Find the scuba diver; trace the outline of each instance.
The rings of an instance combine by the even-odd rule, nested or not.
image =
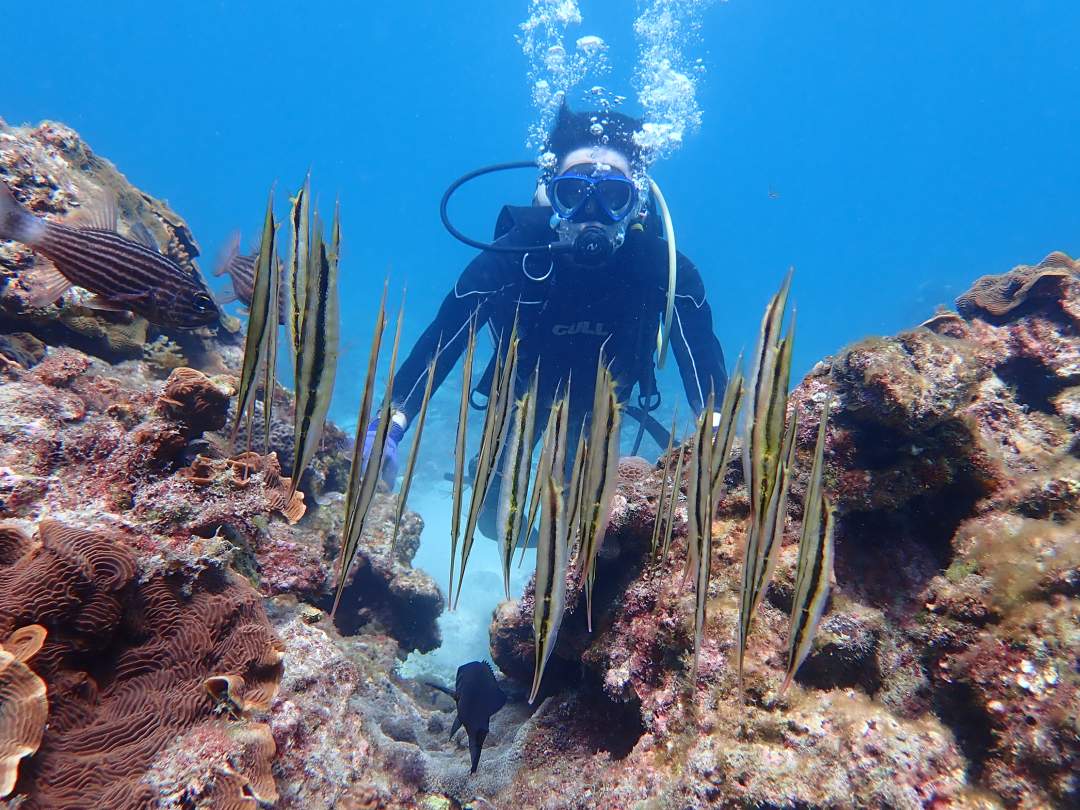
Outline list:
[[[454,237],[483,250],[466,267],[395,375],[392,395],[395,408],[385,444],[383,479],[392,486],[397,470],[397,447],[420,407],[429,364],[437,350],[433,385],[440,386],[465,349],[470,324],[489,330],[494,345],[504,350],[516,316],[520,341],[515,400],[528,388],[533,370],[538,369],[537,425],[543,425],[550,404],[569,389],[569,423],[575,431],[568,439],[567,470],[571,464],[578,428],[587,427],[600,351],[611,370],[624,412],[639,420],[661,446],[667,446],[667,431],[648,413],[659,405],[653,357],[667,349],[658,347],[658,328],[663,324],[663,342],[670,340],[691,409],[698,416],[712,391],[720,402],[727,380],[722,350],[712,330],[712,317],[700,273],[687,257],[668,248],[674,237],[648,205],[650,182],[646,177],[642,150],[633,138],[641,122],[616,112],[575,113],[563,102],[545,147],[555,161],[538,183],[532,206],[504,206],[497,220],[494,243],[482,243],[458,233],[446,216],[447,201],[458,187],[476,176],[509,168],[536,167],[534,162],[497,165],[471,172],[450,186],[442,202],[443,222]],[[498,482],[492,484],[479,522],[482,533],[495,538]],[[472,391],[473,401],[489,392],[495,365],[494,358]],[[368,428],[364,451],[365,463],[378,426],[374,421]],[[639,390],[636,407],[629,403],[635,384]]]

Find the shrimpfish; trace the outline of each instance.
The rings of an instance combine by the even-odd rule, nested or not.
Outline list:
[[[50,221],[36,216],[19,203],[5,184],[0,182],[0,238],[22,242],[40,256],[31,287],[30,305],[43,306],[56,300],[73,284],[96,294],[98,308],[129,310],[159,325],[191,328],[216,323],[221,316],[216,303],[197,272],[185,269],[159,252],[143,230],[138,242],[116,233],[116,205],[108,202],[78,226]]]

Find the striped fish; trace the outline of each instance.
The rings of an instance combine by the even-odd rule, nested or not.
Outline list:
[[[564,397],[553,402],[548,411],[543,443],[530,502],[530,508],[524,529],[526,538],[530,535],[535,524],[541,503],[543,490],[543,483],[556,469],[561,478],[565,458],[556,454],[564,453],[565,440],[561,443],[549,441],[547,437],[565,433],[568,428],[568,398]],[[519,564],[524,560],[527,545],[523,544]]]
[[[218,261],[214,274],[217,277],[227,274],[230,278],[232,286],[232,296],[221,299],[223,303],[238,301],[246,307],[250,308],[254,290],[254,279],[258,253],[239,254],[240,236],[238,231],[232,235],[229,242]],[[283,325],[287,324],[289,302],[284,275],[285,267],[278,260],[277,264],[279,276],[283,276],[279,282],[279,323]]]
[[[566,578],[569,551],[567,541],[566,513],[562,486],[559,480],[563,477],[562,467],[552,469],[541,484],[542,507],[536,560],[533,628],[534,632],[534,675],[528,703],[533,703],[538,695],[544,670],[554,648],[565,610]],[[551,457],[556,458],[565,454],[565,431],[560,429],[559,422],[565,427],[565,418],[555,421],[555,429],[545,437],[545,445],[551,444]],[[559,443],[564,445],[560,453]]]
[[[5,184],[0,181],[0,240],[10,239],[27,245],[40,257],[33,276],[30,300],[31,306],[43,306],[53,302],[73,284],[96,294],[98,308],[129,310],[156,324],[175,327],[192,328],[217,323],[220,317],[218,306],[196,270],[184,268],[158,251],[155,246],[121,236],[116,230],[117,218],[115,203],[110,199],[95,214],[83,216],[84,226],[52,222],[36,216],[19,203]]]
[[[288,300],[287,316],[286,321],[293,347],[294,357],[299,358],[301,352],[300,345],[302,338],[302,323],[305,311],[306,277],[309,264],[310,246],[311,242],[310,173],[305,179],[304,184],[293,199],[290,214],[290,229],[293,237],[291,242],[287,265],[285,269],[287,281],[284,293]],[[296,378],[300,378],[299,359],[294,370]]]
[[[741,368],[742,357],[736,362],[736,370],[729,380],[720,408],[718,421],[713,438],[711,485],[711,492],[714,505],[718,502],[731,449],[737,428],[738,415],[745,392],[744,380]]]
[[[455,462],[452,495],[453,502],[451,516],[451,554],[449,583],[447,593],[452,595],[459,537],[464,489],[464,472],[466,461],[466,446],[467,424],[472,386],[472,375],[476,345],[476,320],[470,319],[468,338],[463,363],[463,378],[457,432],[455,443]],[[453,609],[448,596],[448,609]]]
[[[253,296],[253,304],[248,321],[239,385],[235,421],[232,433],[234,442],[241,422],[248,415],[247,434],[249,443],[252,437],[251,420],[258,372],[266,360],[268,334],[270,330],[270,319],[268,315],[271,275],[270,268],[276,252],[275,243],[276,226],[273,214],[273,198],[271,193],[267,206],[260,245],[260,260],[257,266]]]
[[[271,255],[269,266],[265,271],[268,278],[267,301],[263,305],[266,310],[263,316],[265,323],[265,346],[263,364],[263,447],[269,449],[271,445],[271,439],[277,364],[279,322],[275,317],[274,302],[280,302],[280,289],[281,275],[278,269],[276,246]]]
[[[589,449],[584,423],[579,428],[577,441],[568,491],[569,499],[567,506],[567,540],[572,549],[576,539],[581,535],[583,519],[586,512],[583,503]]]
[[[538,378],[538,374],[534,373],[529,390],[519,399],[514,410],[514,417],[504,463],[497,523],[500,535],[505,597],[510,600],[510,570],[514,551],[521,539],[526,497],[528,490],[531,464]]]
[[[808,654],[829,593],[833,562],[833,542],[834,508],[822,492],[823,462],[829,406],[827,401],[823,408],[806,495],[795,581],[795,589],[790,620],[788,653],[786,677],[780,691],[782,696],[790,686],[798,669]]]
[[[672,471],[672,453],[674,446],[675,433],[677,421],[677,406],[673,414],[672,425],[669,435],[669,442],[664,455],[664,465],[656,507],[656,511],[650,549],[651,553],[655,554],[659,546],[661,535],[661,528],[663,524],[664,506],[666,502],[669,477]]]
[[[682,471],[684,466],[685,456],[685,450],[680,445],[677,455],[670,496],[667,504],[666,517],[660,556],[661,561],[666,560],[673,534],[675,515],[681,489]]]
[[[316,213],[308,247],[308,263],[304,280],[304,309],[299,324],[299,341],[294,337],[296,356],[294,440],[294,461],[290,493],[295,491],[320,442],[331,400],[336,375],[339,346],[339,327],[338,270],[340,251],[340,210],[336,205],[331,231],[331,241],[328,247],[323,239],[321,225]],[[299,239],[303,240],[303,233],[294,231]]]
[[[343,536],[347,539],[351,534],[355,511],[352,507],[356,500],[363,474],[363,449],[375,388],[375,380],[383,335],[387,321],[386,316],[386,304],[389,280],[385,280],[375,325],[359,412],[348,486],[345,500],[346,512]]]
[[[392,555],[396,550],[396,543],[414,472],[424,428],[435,376],[435,368],[441,349],[441,337],[428,368],[427,378],[420,407],[413,430],[413,439],[398,496],[391,547]]]
[[[604,538],[618,476],[619,444],[621,413],[614,380],[606,365],[601,364],[596,383],[588,444],[589,450],[581,503],[582,515],[581,539],[576,563],[578,572],[585,571],[586,580],[587,627],[591,633],[592,594],[595,577],[596,556]]]
[[[694,573],[695,589],[695,617],[694,650],[691,679],[691,683],[695,685],[701,643],[703,638],[711,561],[713,504],[711,482],[713,441],[712,430],[714,394],[711,390],[698,420],[689,478],[688,507],[689,524],[687,541],[688,553],[686,575]]]
[[[695,440],[691,455],[691,464],[688,480],[687,506],[688,524],[688,543],[686,567],[684,571],[684,582],[697,569],[699,542],[700,536],[707,531],[711,531],[711,515],[710,504],[712,491],[711,484],[712,460],[712,423],[715,398],[711,389],[703,410],[695,422]]]
[[[341,562],[339,566],[339,577],[330,617],[335,615],[346,584],[348,573],[355,557],[364,526],[380,480],[386,439],[392,415],[392,391],[403,318],[404,302],[401,303],[396,326],[386,387],[380,409],[375,436],[369,453],[369,457],[352,499],[346,503],[345,529],[341,550]],[[363,442],[362,438],[354,450],[353,471],[362,463]]]
[[[753,619],[774,569],[782,537],[796,419],[784,430],[794,332],[794,313],[785,336],[781,337],[780,331],[792,277],[790,270],[780,289],[770,302],[763,320],[755,355],[755,369],[749,386],[750,410],[747,420],[747,436],[744,448],[744,473],[750,496],[750,526],[744,555],[740,605],[737,669],[741,688],[746,645]]]
[[[484,425],[470,505],[461,547],[461,561],[453,604],[455,609],[460,598],[464,577],[483,503],[487,495],[494,477],[495,467],[508,432],[515,386],[519,340],[516,317],[507,346],[507,351],[501,362],[497,359],[486,409]]]

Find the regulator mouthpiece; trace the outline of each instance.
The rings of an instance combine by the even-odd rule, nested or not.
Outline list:
[[[580,264],[589,265],[599,265],[611,257],[616,247],[606,230],[598,226],[586,226],[574,241],[574,250],[575,258]]]

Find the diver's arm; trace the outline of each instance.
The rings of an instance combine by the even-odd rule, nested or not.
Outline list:
[[[437,350],[434,387],[438,388],[452,369],[463,352],[467,343],[470,321],[475,320],[477,330],[490,318],[491,300],[499,288],[499,257],[490,253],[481,253],[467,266],[450,292],[443,301],[435,318],[422,334],[398,369],[394,379],[393,396],[396,418],[405,428],[420,410],[429,365]]]
[[[678,256],[678,277],[671,334],[671,347],[677,362],[688,400],[695,414],[700,414],[711,390],[714,392],[717,408],[725,390],[727,378],[723,353],[718,340],[713,332],[711,309],[706,298],[704,285],[696,266],[680,252]]]

